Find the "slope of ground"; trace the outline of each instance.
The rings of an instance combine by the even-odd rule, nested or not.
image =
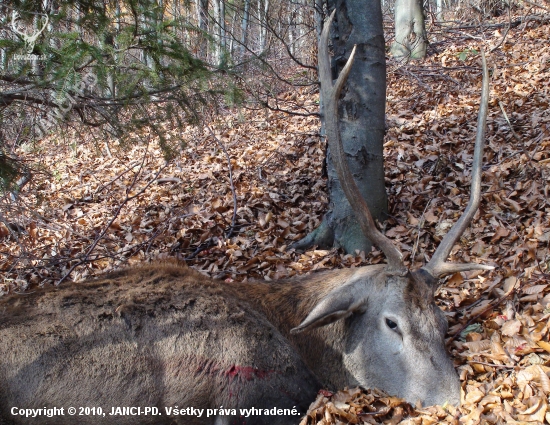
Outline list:
[[[464,402],[461,408],[410,408],[399,400],[371,391],[350,390],[336,394],[321,393],[303,424],[380,423],[487,423],[550,423],[547,398],[550,393],[550,344],[548,340],[550,250],[549,194],[550,186],[550,90],[550,27],[533,20],[510,30],[506,35],[502,27],[474,36],[455,35],[453,41],[436,43],[437,52],[421,63],[404,65],[389,63],[387,133],[385,145],[387,187],[390,197],[390,216],[385,230],[405,254],[409,266],[423,265],[451,224],[456,221],[468,201],[470,168],[481,82],[479,49],[500,46],[488,56],[492,77],[485,158],[482,205],[473,222],[451,254],[452,262],[477,260],[497,266],[493,272],[456,274],[443,282],[438,291],[438,300],[450,319],[449,346],[463,382]],[[328,203],[322,169],[324,144],[319,138],[317,116],[288,116],[278,113],[243,109],[228,112],[210,124],[215,136],[207,129],[190,128],[172,136],[186,145],[180,157],[166,165],[152,135],[135,135],[151,142],[119,150],[114,142],[90,141],[69,147],[53,138],[36,145],[22,145],[20,154],[34,160],[39,156],[45,171],[22,191],[19,205],[3,200],[0,230],[0,267],[4,275],[0,292],[21,291],[33,285],[57,283],[67,279],[79,279],[122,265],[166,257],[187,258],[191,266],[213,277],[228,279],[262,278],[273,279],[325,268],[346,267],[383,262],[380,252],[345,256],[335,251],[313,250],[302,254],[285,251],[288,245],[317,227]],[[316,95],[305,90],[285,95],[284,100],[316,113]],[[230,184],[234,182],[236,209]],[[229,178],[227,150],[232,172]]]

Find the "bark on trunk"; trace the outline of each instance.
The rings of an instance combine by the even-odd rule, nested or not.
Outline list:
[[[8,72],[7,62],[7,58],[6,49],[2,48],[0,51],[0,73]],[[0,28],[7,28],[8,16],[8,9],[4,6],[0,6]],[[8,32],[3,29],[0,33],[0,38],[4,39],[11,38],[8,34]]]
[[[199,46],[198,57],[204,60],[206,60],[208,56],[208,47],[207,36],[209,25],[208,4],[208,0],[195,0],[196,9],[197,17],[197,26],[202,32],[199,36]]]
[[[396,0],[395,5],[395,40],[390,51],[395,58],[423,59],[426,55],[427,42],[422,4],[422,0]]]
[[[240,51],[239,60],[243,61],[245,53],[245,47],[247,46],[248,38],[249,15],[250,5],[250,0],[245,0],[244,7],[244,12],[241,25],[241,45],[239,51]]]
[[[267,45],[267,23],[269,8],[269,0],[258,0],[257,5],[257,15],[259,19],[259,33],[258,50],[258,54],[262,54],[265,50]]]
[[[226,46],[226,39],[225,16],[225,4],[224,0],[214,0],[214,13],[215,29],[214,33],[216,44],[216,65],[221,66],[225,62]]]
[[[327,14],[337,7],[336,20],[332,37],[334,54],[332,62],[334,76],[338,75],[345,63],[354,45],[358,45],[355,60],[339,103],[339,128],[350,169],[375,219],[381,221],[386,218],[387,208],[387,198],[384,181],[383,154],[383,141],[385,125],[386,68],[381,5],[380,0],[329,0]],[[292,245],[291,248],[306,249],[314,245],[322,248],[341,247],[350,254],[357,250],[369,252],[372,244],[364,236],[344,195],[332,164],[330,151],[327,151],[328,188],[330,199],[329,209],[319,227],[300,241]]]

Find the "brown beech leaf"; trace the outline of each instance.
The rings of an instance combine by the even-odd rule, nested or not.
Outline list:
[[[507,229],[499,226],[496,230],[494,235],[491,239],[491,243],[492,241],[493,243],[503,238],[508,236],[510,233],[511,232]]]
[[[510,320],[504,323],[501,329],[502,334],[508,336],[513,336],[518,334],[522,326],[520,321],[515,319],[514,320]]]

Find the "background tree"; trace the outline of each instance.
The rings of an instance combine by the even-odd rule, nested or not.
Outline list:
[[[55,130],[82,124],[100,140],[115,138],[124,144],[146,127],[156,134],[168,159],[178,147],[176,142],[170,142],[163,136],[166,131],[187,123],[197,123],[202,108],[214,106],[222,101],[235,101],[238,92],[229,69],[220,70],[217,63],[211,64],[192,53],[193,47],[203,43],[202,23],[197,27],[189,25],[190,10],[180,8],[178,17],[170,15],[171,4],[160,0],[113,0],[102,3],[83,0],[59,4],[45,0],[38,3],[30,1],[4,3],[2,7],[9,12],[9,18],[2,20],[0,45],[2,49],[0,83],[0,116],[3,123],[1,149],[5,165],[10,165],[0,176],[12,176],[20,163],[12,156],[6,141],[19,139],[36,140]],[[220,54],[224,51],[223,34],[220,29],[216,45]],[[31,56],[26,53],[29,36],[33,39]],[[5,187],[14,179],[1,179]],[[48,25],[40,34],[41,25]]]
[[[357,48],[354,65],[349,75],[339,107],[339,125],[348,163],[363,196],[367,202],[374,218],[381,221],[387,217],[387,199],[384,180],[383,143],[385,124],[386,71],[385,60],[385,47],[382,23],[381,3],[376,0],[361,1],[357,0],[339,0],[327,2],[327,12],[337,9],[332,40],[334,52],[332,61],[333,75],[338,75],[355,44]],[[316,230],[292,246],[300,250],[315,245],[326,248],[333,246],[343,247],[346,252],[352,253],[356,250],[369,252],[371,245],[361,231],[337,178],[331,159],[330,149],[327,154],[328,189],[330,198],[330,205],[322,223]]]
[[[425,26],[423,4],[423,0],[396,0],[394,7],[394,15],[395,39],[391,51],[392,55],[397,58],[403,58],[420,59],[426,57],[427,41]],[[438,3],[438,13],[440,10],[440,3]]]

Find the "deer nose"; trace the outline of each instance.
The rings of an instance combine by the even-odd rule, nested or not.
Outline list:
[[[453,367],[452,370],[450,370],[438,379],[438,384],[435,388],[431,388],[428,392],[428,397],[423,401],[423,405],[442,405],[449,404],[455,406],[460,406],[460,392],[461,386],[459,378]]]

